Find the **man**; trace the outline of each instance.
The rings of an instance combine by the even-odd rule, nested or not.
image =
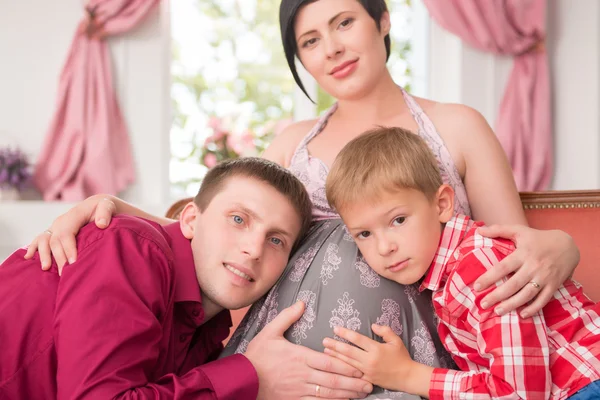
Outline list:
[[[252,343],[248,353],[214,361],[231,326],[228,309],[244,307],[260,298],[276,281],[286,265],[290,252],[310,223],[310,202],[302,184],[285,169],[263,159],[248,158],[223,163],[209,171],[194,201],[185,207],[178,222],[164,227],[141,218],[117,217],[107,229],[101,230],[91,224],[83,228],[77,238],[78,260],[58,277],[56,264],[50,274],[40,271],[37,258],[23,260],[24,250],[15,251],[0,268],[0,399],[98,398],[239,399],[268,398],[291,384],[299,395],[320,395],[324,397],[358,397],[367,383],[351,376],[361,376],[358,371],[323,354],[310,353],[282,340],[282,334],[303,312],[301,304],[286,310]],[[304,361],[293,367],[283,361],[283,353]],[[294,372],[293,379],[281,379],[286,367]]]

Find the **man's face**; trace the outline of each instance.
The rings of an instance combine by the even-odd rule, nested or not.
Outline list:
[[[181,220],[182,230],[185,236],[192,239],[191,243],[198,282],[200,286],[204,303],[209,302],[218,307],[228,309],[237,309],[247,306],[260,298],[274,285],[286,266],[292,247],[298,236],[301,228],[300,216],[288,199],[270,185],[252,178],[235,176],[228,179],[221,191],[213,198],[203,213],[192,203],[184,209]]]

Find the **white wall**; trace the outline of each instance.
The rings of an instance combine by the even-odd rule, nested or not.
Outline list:
[[[35,159],[40,149],[54,109],[58,78],[78,22],[83,16],[83,2],[79,0],[63,0],[59,3],[42,0],[20,0],[16,1],[0,1],[0,132],[0,146],[8,144],[20,146]],[[110,39],[110,46],[113,56],[114,76],[121,106],[127,123],[136,161],[137,182],[122,195],[128,200],[157,213],[163,213],[168,204],[168,187],[170,82],[169,77],[170,61],[168,3],[166,0],[139,28],[124,37]],[[10,249],[23,245],[48,226],[54,217],[68,209],[69,204],[23,201],[13,203],[0,201],[0,262]]]
[[[547,43],[552,77],[555,156],[555,172],[552,188],[561,190],[596,189],[600,188],[600,13],[600,0],[548,0],[548,34]],[[430,97],[442,101],[463,103],[478,109],[493,126],[512,64],[512,59],[483,53],[464,45],[454,36],[447,33],[433,22],[431,28],[430,81]]]

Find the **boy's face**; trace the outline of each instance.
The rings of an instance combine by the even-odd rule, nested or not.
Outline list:
[[[392,192],[386,192],[374,201],[370,200],[345,206],[340,214],[367,263],[381,276],[405,285],[415,283],[426,274],[432,262],[440,241],[442,225],[450,220],[453,214],[453,202],[454,196],[452,188],[447,185],[442,185],[432,201],[421,192],[414,189],[402,189]]]
[[[182,213],[180,221],[184,235],[191,240],[197,278],[202,292],[204,303],[210,302],[220,308],[231,309],[238,309],[253,303],[267,292],[274,284],[285,268],[292,248],[301,228],[301,220],[298,213],[287,198],[270,185],[252,178],[234,176],[229,178],[220,192],[214,196],[207,208],[202,213],[193,202],[188,204]]]

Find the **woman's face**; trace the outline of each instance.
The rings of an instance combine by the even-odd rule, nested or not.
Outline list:
[[[388,12],[384,13],[380,22],[380,29],[368,13],[357,0],[320,0],[303,6],[297,14],[295,24],[295,37],[298,49],[298,56],[306,69],[326,92],[339,100],[351,100],[359,98],[367,93],[383,75],[386,67],[386,53],[384,38],[389,32],[390,25]]]

